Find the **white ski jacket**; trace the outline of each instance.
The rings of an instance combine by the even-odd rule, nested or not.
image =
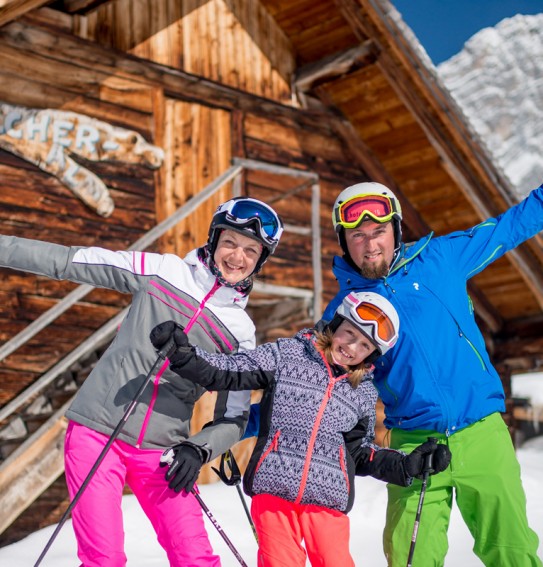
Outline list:
[[[244,310],[247,302],[246,296],[229,287],[221,287],[206,265],[198,257],[197,249],[182,259],[174,255],[126,251],[115,252],[96,247],[71,247],[14,237],[0,235],[0,265],[53,278],[117,290],[133,296],[129,311],[116,336],[78,392],[66,415],[70,419],[109,436],[116,427],[157,358],[157,354],[149,339],[150,331],[159,323],[172,319],[184,326],[193,318],[194,323],[189,332],[191,342],[213,352],[233,352],[255,348],[254,325]],[[163,367],[143,394],[119,435],[120,439],[136,447],[149,448],[166,448],[190,437],[190,421],[195,403],[205,390]],[[245,428],[249,412],[250,392],[219,392],[213,422],[189,440],[204,448],[211,459],[222,453],[239,440]]]

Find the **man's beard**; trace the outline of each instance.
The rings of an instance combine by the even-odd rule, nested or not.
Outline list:
[[[389,272],[389,267],[384,258],[379,264],[371,263],[365,263],[364,261],[360,267],[360,272],[362,276],[368,279],[378,279],[386,276]]]

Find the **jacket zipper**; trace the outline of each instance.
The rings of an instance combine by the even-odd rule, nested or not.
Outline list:
[[[346,373],[336,378],[333,377],[330,367],[323,354],[324,353],[320,353],[328,372],[329,378],[329,382],[316,417],[309,443],[301,479],[299,491],[298,495],[294,503],[299,504],[302,498],[307,483],[307,479],[313,451],[320,423],[327,405],[332,395],[332,391],[336,383],[346,377]]]
[[[484,361],[476,348],[470,340],[465,336],[463,332],[459,329],[459,336],[465,340],[472,349],[477,357],[482,366],[483,370],[487,371],[487,368],[484,362]]]
[[[163,373],[169,365],[169,361],[167,358],[164,363],[156,375],[153,384],[153,391],[149,405],[144,418],[138,439],[136,444],[136,448],[140,448],[143,441],[148,424],[151,417],[158,393],[160,379]],[[203,310],[207,302],[221,285],[217,279],[216,279],[214,284],[201,302],[186,326],[184,331],[188,332]]]

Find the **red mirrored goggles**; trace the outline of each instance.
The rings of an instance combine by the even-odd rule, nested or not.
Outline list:
[[[343,227],[349,229],[355,228],[364,220],[368,218],[378,223],[384,223],[390,221],[397,212],[393,202],[387,195],[358,195],[340,204],[336,211],[336,222]]]
[[[364,324],[371,323],[377,331],[377,338],[374,334],[375,339],[383,342],[388,345],[396,338],[396,331],[392,320],[378,307],[371,303],[365,302],[360,302],[355,308],[356,314]]]

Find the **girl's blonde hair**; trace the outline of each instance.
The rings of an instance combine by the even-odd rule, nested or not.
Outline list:
[[[315,331],[315,347],[324,354],[328,363],[334,365],[335,363],[332,356],[332,342],[334,333],[327,327],[323,332]],[[365,363],[364,361],[356,365],[347,367],[348,379],[353,389],[358,387],[360,383],[369,372],[371,368],[371,364]]]

